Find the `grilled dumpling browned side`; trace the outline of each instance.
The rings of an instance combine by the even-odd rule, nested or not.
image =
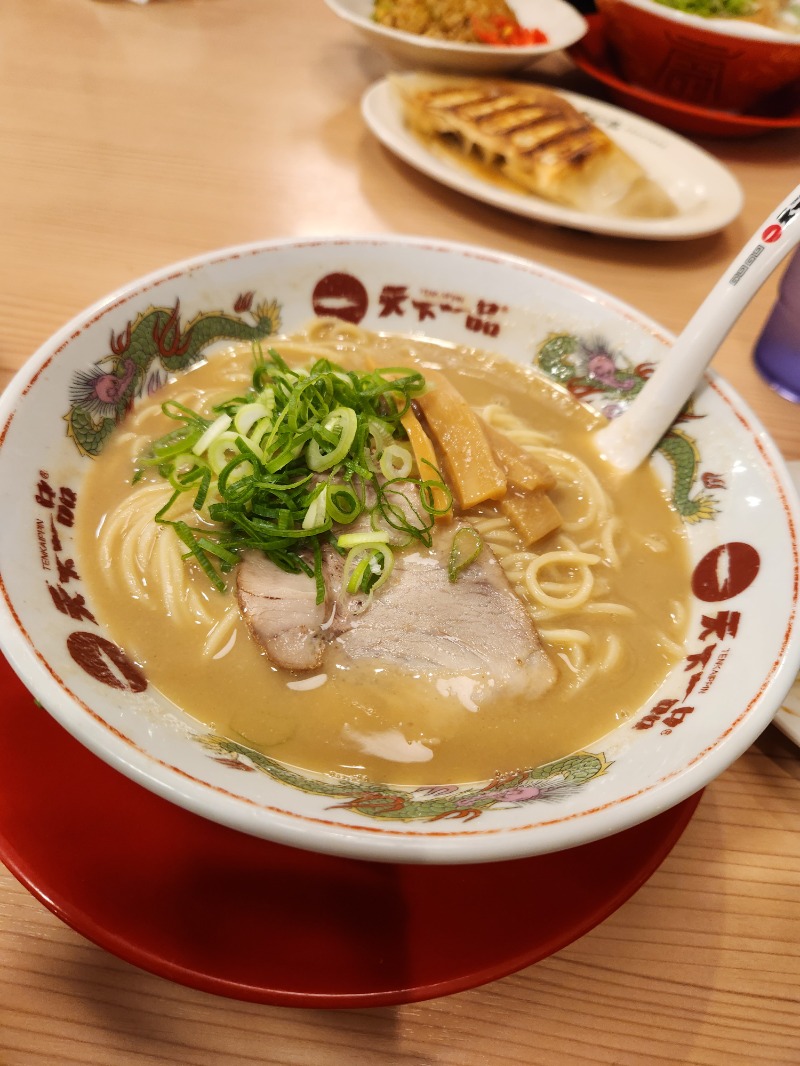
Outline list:
[[[639,163],[559,94],[542,86],[513,81],[431,74],[396,75],[393,80],[409,128],[424,139],[456,141],[463,153],[476,155],[481,163],[537,196],[589,213],[609,213],[643,217],[666,217],[676,214],[675,205],[657,183],[649,178]]]

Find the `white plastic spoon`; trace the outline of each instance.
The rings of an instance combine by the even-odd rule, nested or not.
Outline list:
[[[630,407],[614,420],[595,433],[594,440],[601,455],[620,471],[627,472],[639,466],[650,454],[698,385],[706,368],[721,344],[752,298],[779,264],[800,241],[800,184],[754,233],[707,296]]]

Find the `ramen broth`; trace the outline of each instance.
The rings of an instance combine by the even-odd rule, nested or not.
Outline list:
[[[159,408],[171,396],[206,413],[212,404],[236,394],[249,382],[253,356],[249,346],[217,352],[145,401],[115,433],[87,476],[78,509],[77,530],[81,567],[98,618],[164,696],[221,735],[299,768],[378,781],[423,785],[471,781],[547,762],[592,745],[646,702],[681,655],[689,580],[687,551],[681,523],[652,471],[646,467],[622,478],[603,468],[587,438],[598,417],[559,389],[500,357],[417,340],[366,334],[339,324],[308,333],[316,357],[321,341],[335,349],[330,356],[341,364],[357,367],[368,342],[372,359],[384,365],[425,365],[442,371],[489,421],[550,461],[559,483],[549,495],[564,516],[564,527],[523,553],[507,523],[485,505],[474,520],[487,550],[494,550],[533,617],[559,676],[553,690],[538,700],[500,693],[474,709],[450,686],[379,663],[347,661],[331,642],[323,668],[312,676],[284,671],[272,665],[241,619],[234,592],[217,593],[197,567],[181,563],[180,592],[165,601],[158,588],[164,572],[163,553],[184,551],[171,529],[158,527],[155,539],[150,519],[170,493],[157,500],[157,476],[144,486],[130,486],[135,461],[145,445],[174,427]],[[144,493],[126,541],[107,543],[113,517],[134,493]],[[591,571],[592,599],[582,607],[563,609],[586,576]],[[305,337],[300,344],[269,340],[291,363],[303,361]],[[556,553],[568,550],[594,554],[595,563],[558,565]],[[156,544],[150,560],[140,563],[147,537]],[[554,560],[537,570],[537,557]],[[600,486],[600,478],[614,488],[607,494]]]

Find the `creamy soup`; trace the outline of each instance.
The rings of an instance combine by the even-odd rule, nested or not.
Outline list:
[[[247,347],[218,351],[143,402],[118,429],[90,471],[82,493],[77,522],[81,565],[97,615],[157,689],[176,705],[223,736],[303,769],[400,784],[439,784],[480,780],[549,761],[592,745],[646,702],[681,655],[689,583],[688,558],[681,522],[650,468],[620,478],[595,456],[589,437],[599,418],[557,388],[500,357],[397,336],[380,336],[324,319],[297,336],[269,341],[291,365],[307,365],[322,354],[345,366],[392,365],[441,371],[489,424],[548,465],[557,480],[549,495],[563,518],[560,528],[526,548],[497,504],[485,502],[467,516],[536,627],[557,680],[541,697],[482,678],[484,698],[475,698],[475,680],[350,656],[331,639],[322,666],[307,672],[276,667],[242,617],[236,593],[236,570],[227,575],[225,592],[216,591],[199,567],[181,558],[185,549],[171,528],[157,525],[153,518],[172,492],[154,469],[132,485],[137,459],[151,442],[174,426],[160,408],[169,397],[208,414],[212,405],[246,390],[252,371],[252,351]],[[490,633],[496,623],[490,613],[478,621]]]

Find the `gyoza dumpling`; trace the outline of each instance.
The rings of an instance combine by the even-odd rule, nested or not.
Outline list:
[[[640,164],[558,93],[539,85],[516,81],[431,74],[397,75],[391,80],[401,100],[407,126],[424,139],[456,140],[465,154],[474,153],[485,164],[534,195],[586,212],[645,217],[670,217],[677,209],[664,190],[646,174]]]

